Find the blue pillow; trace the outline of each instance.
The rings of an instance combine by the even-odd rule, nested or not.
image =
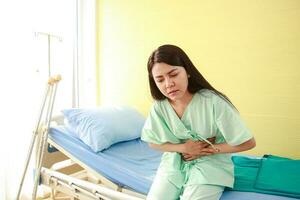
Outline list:
[[[103,150],[118,142],[131,140],[140,137],[141,133],[145,120],[144,116],[134,109],[126,106],[105,106],[107,107],[91,108],[80,108],[66,109],[62,110],[63,115],[67,120],[67,125],[76,135],[80,139],[86,144],[91,147],[92,151],[98,152]]]

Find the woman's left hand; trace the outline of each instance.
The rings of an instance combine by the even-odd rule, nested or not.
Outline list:
[[[188,154],[184,153],[182,153],[182,159],[186,161],[191,161],[203,156],[206,156],[211,155],[216,153],[218,152],[214,149],[210,147],[206,147],[208,148],[203,148],[199,154],[195,155]]]

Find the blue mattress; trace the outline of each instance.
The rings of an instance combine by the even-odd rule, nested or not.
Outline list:
[[[157,168],[160,162],[161,154],[162,153],[149,148],[147,144],[139,139],[118,143],[103,151],[98,153],[95,153],[86,145],[64,126],[59,126],[50,129],[49,138],[65,150],[79,160],[87,165],[95,171],[115,183],[123,187],[132,189],[140,193],[146,194],[149,190]],[[224,191],[221,200],[293,200],[294,198],[248,192]]]

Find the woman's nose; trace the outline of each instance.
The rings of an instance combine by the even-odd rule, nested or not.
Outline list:
[[[168,78],[167,80],[166,78],[166,87],[169,88],[174,86],[174,81],[173,80]]]

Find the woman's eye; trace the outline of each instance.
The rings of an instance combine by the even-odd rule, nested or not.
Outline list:
[[[171,77],[174,77],[178,75],[178,73],[174,74],[170,74]]]
[[[163,82],[163,80],[161,79],[157,79],[159,80],[155,80],[159,83]]]

